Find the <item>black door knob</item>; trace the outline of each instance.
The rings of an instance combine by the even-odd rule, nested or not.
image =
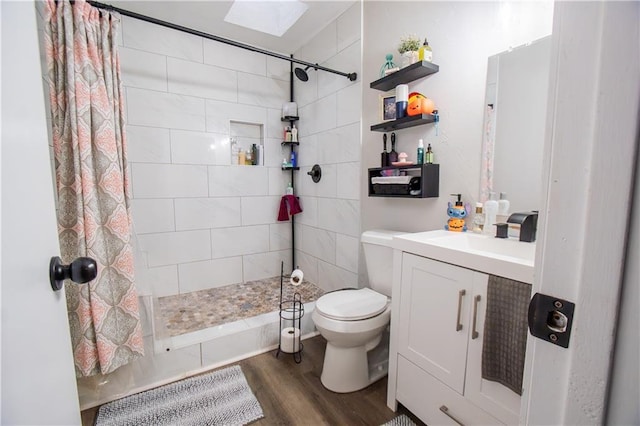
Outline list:
[[[80,257],[76,259],[68,265],[63,265],[61,258],[56,256],[51,258],[49,272],[51,286],[54,291],[59,291],[62,287],[64,279],[70,279],[74,282],[80,284],[88,282],[94,279],[97,275],[97,264],[94,259],[87,257]]]

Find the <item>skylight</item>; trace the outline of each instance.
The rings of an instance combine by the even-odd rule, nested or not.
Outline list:
[[[303,15],[308,8],[306,4],[296,0],[264,0],[260,1],[252,0],[235,0],[227,14],[224,20],[227,22],[265,33],[280,37],[287,32],[290,27]]]

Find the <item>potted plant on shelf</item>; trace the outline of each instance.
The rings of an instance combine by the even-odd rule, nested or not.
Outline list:
[[[418,54],[421,44],[421,40],[417,36],[413,35],[409,35],[402,38],[398,47],[398,51],[402,56],[403,59],[402,66],[405,67],[414,63],[418,61]]]

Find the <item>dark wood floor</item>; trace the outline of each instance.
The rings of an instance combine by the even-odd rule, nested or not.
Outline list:
[[[264,418],[251,424],[256,426],[273,425],[380,425],[392,419],[400,413],[406,413],[419,425],[423,424],[400,406],[399,413],[392,412],[386,405],[386,377],[363,390],[347,394],[338,394],[325,389],[320,381],[326,342],[320,335],[304,341],[304,348],[301,364],[296,364],[291,355],[282,353],[277,359],[272,351],[239,362],[249,384],[264,411]],[[98,408],[82,411],[82,421],[84,426],[92,425]]]

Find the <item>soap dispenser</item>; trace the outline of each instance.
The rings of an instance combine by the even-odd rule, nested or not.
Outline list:
[[[467,227],[465,223],[465,217],[469,216],[470,208],[469,203],[463,204],[461,200],[461,194],[457,194],[451,194],[452,196],[456,196],[457,200],[454,205],[449,201],[448,206],[447,213],[449,217],[447,224],[444,228],[446,230],[456,232],[467,232]]]

